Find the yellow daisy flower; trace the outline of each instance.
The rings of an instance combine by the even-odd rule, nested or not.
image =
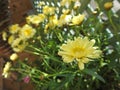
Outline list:
[[[9,32],[13,34],[17,33],[21,28],[19,25],[20,24],[15,24],[9,27]]]
[[[27,24],[25,24],[21,29],[20,33],[20,37],[25,39],[29,39],[29,38],[33,37],[36,32],[36,30],[29,25]]]
[[[88,62],[92,60],[90,59],[98,58],[100,57],[101,51],[97,49],[99,48],[97,47],[92,46],[95,44],[95,40],[89,40],[86,36],[85,38],[77,37],[79,38],[75,38],[74,40],[68,40],[65,45],[64,43],[60,48],[60,52],[59,50],[58,55],[62,56],[64,62],[66,63],[70,63],[74,61],[75,59],[78,63],[78,65],[81,70],[84,69],[84,63],[88,63]]]
[[[19,38],[15,39],[11,45],[11,46],[15,52],[22,52],[28,44],[25,40],[22,39],[24,38]]]

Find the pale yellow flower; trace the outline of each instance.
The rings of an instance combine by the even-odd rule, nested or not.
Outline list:
[[[60,19],[58,21],[58,26],[63,26],[65,24],[69,24],[67,23],[71,22],[71,18],[72,16],[71,15],[61,14]]]
[[[58,24],[58,20],[56,15],[53,15],[49,17],[49,27],[52,28],[56,27]]]
[[[33,37],[36,32],[36,30],[34,28],[27,24],[25,24],[21,29],[20,33],[20,37],[24,39],[28,39]]]
[[[64,43],[60,48],[60,52],[59,50],[58,55],[62,56],[64,62],[69,63],[73,62],[75,59],[78,63],[78,65],[81,70],[84,69],[84,63],[87,63],[93,59],[98,58],[100,57],[101,51],[97,49],[99,48],[97,47],[92,46],[95,44],[95,40],[89,40],[86,36],[85,38],[77,37],[79,38],[75,38],[74,40],[68,40],[65,45]]]
[[[5,42],[7,39],[7,33],[6,32],[2,32],[2,37]]]
[[[15,38],[14,35],[10,35],[12,36],[9,36],[8,41],[9,44],[13,44],[11,43],[13,42]]]
[[[10,60],[15,61],[18,57],[17,53],[13,53],[10,57]]]
[[[13,34],[17,33],[17,31],[18,33],[21,28],[19,25],[20,24],[15,24],[9,27],[9,32]]]
[[[46,24],[44,29],[44,33],[48,33],[49,25],[50,24]]]
[[[76,9],[78,9],[81,5],[79,0],[77,0],[75,3],[73,8]]]
[[[32,19],[32,17],[35,15],[30,15],[26,17],[26,21],[29,25],[31,23]]]
[[[15,52],[22,52],[28,44],[27,42],[22,39],[24,38],[19,38],[15,39],[11,45],[11,46]]]
[[[55,12],[55,7],[51,7],[46,5],[46,6],[43,7],[43,14],[48,15],[48,14],[53,15]]]
[[[26,43],[18,45],[16,47],[12,47],[15,52],[22,52],[28,44],[29,43]]]
[[[43,14],[38,14],[38,15],[40,18],[40,22],[43,22],[45,20],[46,16]]]
[[[15,39],[14,39],[11,45],[12,47],[16,47],[18,45],[22,42],[23,42],[22,38],[17,38]]]
[[[63,9],[62,12],[64,14],[70,14],[71,11],[68,9]]]
[[[80,14],[76,16],[73,16],[72,21],[72,25],[76,25],[81,24],[84,19],[85,16]]]
[[[12,65],[10,62],[7,62],[5,65],[4,69],[3,67],[3,71],[2,75],[6,78],[8,77],[10,68]]]
[[[39,25],[39,23],[43,22],[45,18],[45,15],[43,14],[39,14],[37,15],[31,15],[26,18],[26,20],[28,24],[31,23],[37,25]]]

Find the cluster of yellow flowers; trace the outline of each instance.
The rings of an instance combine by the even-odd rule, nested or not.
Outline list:
[[[85,15],[83,14],[77,14],[75,10],[69,10],[67,7],[67,10],[64,6],[62,9],[62,13],[60,12],[61,13],[57,13],[61,10],[57,9],[60,7],[56,7],[47,5],[46,6],[44,2],[40,2],[40,6],[42,7],[42,13],[41,13],[37,15],[31,15],[26,18],[27,22],[37,25],[38,25],[43,22],[44,23],[45,23],[44,29],[45,33],[48,29],[52,29],[56,27],[62,27],[64,25],[80,25],[84,19],[85,17]],[[81,1],[78,0],[63,0],[60,2],[61,6],[63,6],[68,3],[69,3],[69,6],[72,2],[77,3]],[[77,7],[80,5],[76,4],[73,6]]]
[[[15,52],[19,52],[23,51],[28,44],[28,42],[27,42],[30,38],[34,37],[34,36],[37,31],[35,28],[38,26],[39,27],[43,29],[46,34],[49,29],[54,29],[56,28],[63,27],[66,25],[71,26],[76,26],[80,25],[83,21],[86,15],[78,13],[74,10],[80,6],[80,1],[78,0],[62,0],[60,3],[62,7],[62,11],[61,13],[57,12],[57,7],[50,6],[45,4],[44,2],[40,2],[40,6],[42,7],[42,13],[40,13],[36,15],[30,15],[27,17],[26,18],[26,23],[28,23],[22,26],[22,27],[17,24],[10,26],[9,29],[10,36],[8,38],[8,42],[11,46]],[[67,63],[77,62],[79,67],[81,70],[84,69],[84,64],[87,63],[93,59],[98,58],[100,57],[101,51],[97,48],[99,47],[94,47],[95,41],[96,40],[89,40],[86,36],[85,38],[77,37],[73,39],[75,40],[69,40],[64,44],[61,46],[59,52],[58,50],[58,55],[62,56],[64,62]],[[6,78],[8,76],[7,71],[8,73],[10,66],[11,68],[11,63],[8,62],[5,66],[4,71],[3,69],[3,74]],[[13,54],[14,55],[10,56],[10,59],[14,61],[17,57],[17,55]],[[74,2],[74,8],[70,10],[68,7],[69,7],[72,2]],[[3,34],[3,37],[5,41],[6,39],[6,34]]]
[[[45,33],[47,33],[49,29],[53,29],[57,27],[61,27],[65,25],[80,25],[84,19],[86,17],[82,14],[73,14],[75,13],[75,10],[70,10],[65,8],[62,9],[62,13],[58,14],[57,12],[56,14],[56,8],[52,6],[45,5],[44,2],[40,2],[42,3],[42,10],[43,12],[36,15],[29,15],[26,19],[27,24],[25,24],[25,25],[21,27],[17,24],[10,26],[9,29],[10,35],[8,39],[8,42],[11,46],[15,52],[19,52],[23,51],[25,47],[26,47],[28,43],[26,42],[28,39],[33,37],[36,32],[36,31],[32,26],[32,25],[39,26],[39,24],[42,24],[43,27],[40,28],[43,28]],[[65,6],[63,5],[64,1],[65,3],[69,3],[70,4],[72,2],[77,3],[80,1],[78,0],[63,0],[60,2],[61,6]],[[6,40],[5,37],[5,33],[3,39]],[[72,12],[74,11],[74,13]]]
[[[10,60],[12,60],[10,61],[5,64],[2,75],[6,78],[9,77],[10,73],[10,71],[9,73],[11,66],[12,68],[12,65],[11,61],[13,61],[15,61],[18,57],[19,56],[15,53],[14,53],[10,56]]]
[[[27,24],[26,24],[22,27],[21,27],[17,24],[13,25],[9,27],[9,32],[10,36],[8,38],[8,42],[11,46],[15,52],[19,52],[23,51],[27,44],[27,42],[26,41],[32,37],[33,37],[36,32],[36,30],[31,26]],[[7,35],[6,36],[7,38]],[[4,37],[5,39],[5,36]]]

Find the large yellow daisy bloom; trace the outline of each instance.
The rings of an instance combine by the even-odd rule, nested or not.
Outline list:
[[[75,59],[78,63],[78,65],[81,70],[84,69],[84,63],[88,63],[91,59],[98,58],[100,57],[101,51],[97,49],[99,48],[97,47],[92,46],[95,44],[95,40],[89,40],[86,36],[85,38],[77,37],[79,38],[75,38],[74,40],[68,40],[65,45],[64,43],[60,48],[60,52],[59,50],[58,55],[62,56],[64,62],[66,63],[70,63],[74,61]]]

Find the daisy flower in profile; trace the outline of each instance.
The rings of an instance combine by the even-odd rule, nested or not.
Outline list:
[[[72,20],[72,24],[74,25],[78,25],[82,23],[85,17],[85,16],[80,14],[78,15],[73,17]]]
[[[87,37],[81,38],[82,37],[78,37],[73,40],[69,40],[64,44],[60,47],[60,52],[59,50],[58,55],[62,56],[64,62],[66,63],[70,63],[74,61],[75,60],[78,64],[80,70],[84,69],[84,64],[87,63],[93,59],[98,58],[99,58],[101,54],[101,50],[98,49],[98,47],[94,47],[95,42],[94,38],[93,40],[89,40]]]
[[[4,66],[2,74],[6,79],[8,77],[10,73],[9,72],[10,69],[12,65],[11,62],[7,62],[5,65],[5,68]]]

